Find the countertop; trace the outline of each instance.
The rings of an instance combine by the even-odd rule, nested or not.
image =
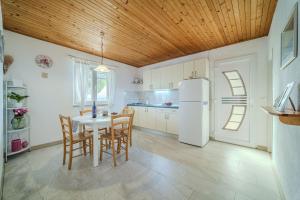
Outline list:
[[[135,103],[130,103],[132,104],[127,104],[127,106],[132,106],[147,107],[152,107],[161,108],[165,108],[178,109],[179,107],[178,105],[174,104],[173,104],[170,106],[169,106],[162,104],[151,104]]]

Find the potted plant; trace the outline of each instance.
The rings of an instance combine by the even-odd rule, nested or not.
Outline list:
[[[28,111],[28,110],[23,108],[19,108],[17,109],[13,109],[14,116],[12,120],[11,119],[11,124],[13,129],[22,129],[26,127],[26,121],[24,116]]]
[[[9,99],[15,100],[16,101],[15,106],[16,107],[22,107],[22,105],[21,101],[29,97],[30,96],[24,95],[20,95],[14,92],[12,92],[7,95]]]

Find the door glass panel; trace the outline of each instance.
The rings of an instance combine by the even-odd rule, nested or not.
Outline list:
[[[227,80],[231,88],[232,94],[234,96],[247,96],[246,91],[244,83],[240,74],[237,70],[235,70],[231,71],[223,72],[223,73]]]
[[[236,87],[232,88],[232,90],[234,94],[234,95],[239,96],[244,96],[245,95],[245,91],[244,87],[237,87],[235,88]]]
[[[224,73],[228,80],[229,79],[239,79],[239,74],[235,71],[232,71],[228,72],[224,72]]]
[[[232,122],[228,122],[225,127],[224,129],[231,130],[237,130],[240,124],[241,123]]]
[[[245,112],[245,106],[233,106],[233,110],[232,113],[234,114],[238,114],[243,115]]]
[[[231,86],[234,87],[243,87],[243,84],[241,80],[239,79],[234,80],[230,79]]]
[[[243,115],[237,115],[233,114],[230,119],[230,121],[239,122],[241,122],[243,118]]]
[[[229,118],[224,127],[222,128],[225,130],[227,130],[238,131],[238,130],[240,127],[246,114],[246,105],[241,106],[239,105],[233,105],[231,109],[231,113]]]

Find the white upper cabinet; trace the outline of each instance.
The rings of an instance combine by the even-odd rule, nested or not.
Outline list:
[[[184,63],[184,79],[196,78],[200,77],[204,77],[209,78],[209,63],[208,59],[204,58],[203,59],[199,59],[197,60],[191,61]]]
[[[188,78],[192,77],[194,70],[194,61],[191,61],[187,62],[183,64],[184,72],[184,79],[190,79]]]
[[[197,77],[204,77],[209,78],[209,63],[208,59],[204,58],[206,59],[202,59],[196,60],[194,62],[194,69],[196,73]]]
[[[177,64],[157,69],[150,70],[146,71],[143,72],[143,90],[167,89],[177,89],[179,86],[179,82],[183,80],[184,79],[190,79],[192,76],[193,78],[204,77],[209,78],[209,64],[208,59],[197,59],[199,60],[195,60],[184,63]]]
[[[159,69],[154,69],[156,70],[151,70],[151,76],[152,80],[151,78],[152,88],[150,89],[161,89],[161,81],[162,77],[161,74],[161,70]]]
[[[152,73],[149,69],[148,71],[144,71],[143,74],[143,90],[151,90],[152,88]]]
[[[183,80],[183,65],[181,64],[178,64],[174,65],[166,67],[160,69],[161,73],[161,78],[162,76],[161,83],[161,89],[177,89],[180,81]]]
[[[179,82],[183,80],[183,64],[177,64],[170,67],[170,74],[171,78],[170,85],[170,89],[177,89],[179,86]]]

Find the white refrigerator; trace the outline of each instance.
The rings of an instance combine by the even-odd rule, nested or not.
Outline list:
[[[183,80],[179,87],[179,140],[180,142],[202,147],[208,143],[209,139],[209,81],[205,79],[192,79],[188,80]]]

